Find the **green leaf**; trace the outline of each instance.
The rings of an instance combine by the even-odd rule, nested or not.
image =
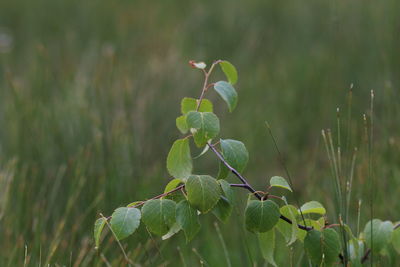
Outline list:
[[[199,210],[204,213],[206,213],[212,209],[216,205],[219,200],[221,196],[221,189],[216,179],[212,178],[211,176],[205,175],[191,175],[188,179],[186,183],[185,188],[187,192],[187,196],[189,201],[191,205]]]
[[[192,111],[187,114],[187,119],[186,121],[189,128],[196,130],[192,131],[194,135],[194,141],[198,147],[204,146],[208,140],[212,139],[217,136],[220,130],[220,125],[218,117],[214,113],[208,112],[200,112]]]
[[[255,233],[260,232],[266,232],[270,230],[278,223],[280,215],[279,209],[278,205],[274,202],[270,200],[262,201],[257,200],[253,200],[248,203],[245,212],[245,219],[246,229],[250,231]]]
[[[100,240],[101,234],[103,230],[107,220],[103,217],[100,217],[102,218],[97,219],[94,225],[94,233],[95,245],[95,249],[98,249],[100,242]]]
[[[230,83],[224,81],[220,81],[216,83],[215,82],[214,87],[215,91],[221,96],[223,100],[227,103],[229,111],[232,112],[235,108],[237,104],[238,98],[236,90],[233,87]]]
[[[201,227],[198,219],[197,210],[191,207],[191,206],[187,200],[183,200],[177,204],[176,213],[176,218],[177,222],[179,225],[183,230],[185,234],[187,242],[188,242],[193,239],[193,237],[197,234]]]
[[[160,236],[164,235],[168,232],[175,222],[176,205],[174,201],[167,199],[155,199],[151,200],[147,200],[142,209],[142,219],[143,223],[147,226],[148,230],[153,233]]]
[[[140,223],[141,215],[140,210],[136,208],[120,207],[115,210],[113,214],[110,222],[111,228],[117,240],[121,240],[127,237],[133,233],[138,227]]]
[[[221,221],[224,223],[226,223],[230,216],[232,212],[234,199],[234,194],[228,182],[224,180],[218,180],[221,186],[223,192],[223,196],[222,196],[213,210],[213,214]]]
[[[273,187],[278,187],[286,189],[292,192],[293,192],[290,186],[285,179],[285,178],[278,176],[273,176],[270,180],[270,185]]]
[[[171,191],[177,187],[184,182],[180,179],[175,179],[177,178],[173,179],[166,185],[166,186],[164,190],[164,193],[166,193],[170,191]]]
[[[197,99],[185,97],[185,98],[182,99],[181,104],[181,113],[184,115],[191,111],[196,111],[196,110],[198,103],[199,100]],[[203,98],[198,111],[201,112],[213,112],[213,105],[211,101],[207,99]]]
[[[175,141],[170,150],[167,159],[167,168],[169,172],[173,177],[181,179],[186,179],[192,172],[192,160],[190,152],[189,141],[186,137],[183,139],[179,139]]]
[[[142,201],[135,201],[131,203],[126,206],[127,207],[133,207],[140,203],[144,202]]]
[[[242,142],[236,140],[226,139],[221,139],[220,142],[223,157],[228,164],[235,169],[240,173],[243,172],[247,164],[249,159],[249,155],[247,150],[245,146]]]
[[[182,134],[186,134],[189,130],[189,126],[188,128],[186,121],[186,117],[187,116],[183,115],[176,118],[176,125],[178,129]]]
[[[287,245],[290,245],[296,241],[297,237],[298,227],[296,218],[298,214],[298,210],[292,205],[287,205],[280,208],[280,213],[291,220],[293,224],[289,224],[285,221],[281,220],[279,220],[277,224],[277,228],[284,237],[286,242],[287,242]]]
[[[330,228],[326,228],[321,232],[316,230],[312,230],[308,231],[306,236],[304,240],[304,246],[307,253],[310,259],[314,264],[319,266],[323,264],[326,264],[322,266],[331,266],[338,260],[338,256],[340,252],[340,243],[339,236],[336,231]]]
[[[221,61],[219,64],[221,68],[226,76],[230,84],[231,83],[233,85],[237,82],[238,78],[237,70],[236,69],[230,62],[226,61]]]
[[[400,254],[400,229],[399,227],[393,231],[392,238],[392,243],[395,250]]]
[[[276,267],[277,267],[277,263],[276,265],[274,258],[275,242],[275,233],[274,229],[264,233],[258,233],[258,237],[260,249],[262,253],[264,259],[270,264]]]
[[[352,265],[350,266],[358,267],[362,267],[361,260],[364,254],[364,242],[363,242],[360,240],[355,239],[351,239],[350,241],[349,239],[349,250],[350,260]]]
[[[310,227],[310,226],[314,228],[316,230],[321,231],[325,225],[325,220],[322,216],[320,219],[316,220],[308,219],[303,220],[305,221],[300,221],[299,223],[306,226]],[[297,238],[302,242],[303,242],[306,236],[307,232],[305,231],[297,231]]]
[[[228,176],[230,172],[228,168],[226,167],[222,161],[220,161],[219,164],[219,170],[217,175],[217,179],[224,179]]]
[[[300,208],[303,214],[307,214],[314,213],[324,215],[326,212],[325,208],[319,202],[315,201],[311,201],[302,205],[301,208]]]
[[[365,239],[367,246],[373,250],[373,252],[380,253],[386,246],[386,245],[390,243],[391,241],[393,230],[393,226],[391,222],[389,221],[382,222],[381,220],[377,219],[373,219],[373,220],[368,222],[365,227],[364,230]],[[372,232],[371,229],[371,223],[372,225]]]

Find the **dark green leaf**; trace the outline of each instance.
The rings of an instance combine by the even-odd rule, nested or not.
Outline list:
[[[173,177],[181,179],[185,179],[191,174],[193,166],[192,165],[192,160],[190,152],[189,141],[186,137],[183,139],[179,139],[175,141],[170,150],[167,159],[167,168],[169,172]]]
[[[191,132],[194,134],[194,140],[197,146],[201,147],[205,145],[208,140],[212,139],[218,135],[220,129],[220,125],[218,117],[214,113],[208,112],[198,112],[192,111],[187,114],[187,121],[186,119],[187,124],[190,129],[195,129]]]
[[[117,240],[121,240],[127,237],[133,233],[138,227],[140,223],[141,214],[139,209],[135,208],[122,207],[115,210],[113,214],[110,222],[111,228]]]
[[[278,223],[280,215],[279,209],[278,205],[274,202],[270,200],[263,201],[255,200],[251,200],[248,204],[245,211],[245,217],[246,229],[250,231],[255,233],[260,232],[266,232],[270,230]]]
[[[220,81],[216,83],[215,82],[214,87],[215,91],[221,96],[223,100],[227,103],[229,111],[232,112],[235,108],[237,104],[238,98],[236,90],[233,87],[230,83],[224,81]]]
[[[187,192],[187,196],[189,201],[191,205],[199,210],[204,213],[206,213],[212,209],[217,203],[221,196],[221,189],[216,179],[212,178],[211,176],[205,175],[191,175],[188,179],[186,183],[185,188]]]
[[[174,201],[167,199],[155,199],[151,200],[147,200],[142,209],[142,219],[144,223],[147,227],[149,231],[157,235],[162,236],[168,232],[175,222],[175,217],[176,205]]]
[[[183,230],[185,234],[187,242],[188,242],[193,239],[193,237],[197,234],[200,229],[200,224],[198,219],[197,210],[191,207],[191,206],[187,200],[183,200],[177,204],[176,213],[176,218],[177,222],[179,225]]]
[[[182,99],[181,104],[181,111],[184,115],[191,111],[196,111],[196,110],[198,103],[199,100],[192,98],[191,98],[186,97]],[[203,98],[198,111],[201,112],[213,112],[213,106],[212,102],[207,99],[205,99]]]
[[[340,251],[340,242],[339,237],[336,231],[330,228],[326,228],[321,232],[316,230],[312,230],[308,231],[306,236],[304,240],[304,246],[307,253],[311,261],[316,265],[320,266],[322,264],[326,264],[322,266],[331,266],[338,260],[338,256]]]
[[[94,226],[94,233],[95,245],[95,249],[98,249],[100,242],[100,240],[101,234],[103,230],[106,223],[106,218],[102,217],[98,219],[97,219]]]
[[[247,150],[245,146],[242,142],[236,140],[226,139],[221,139],[220,142],[221,147],[222,151],[222,154],[226,162],[240,173],[244,170],[247,164],[249,159],[249,155]]]

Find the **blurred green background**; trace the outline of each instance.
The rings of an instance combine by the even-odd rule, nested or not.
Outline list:
[[[91,1],[63,0],[1,0],[0,5],[0,266],[34,266],[50,264],[54,266],[122,266],[126,264],[117,243],[107,235],[100,250],[95,252],[92,237],[92,226],[99,212],[108,215],[117,207],[158,194],[170,179],[164,165],[171,143],[180,136],[175,127],[175,119],[179,114],[180,99],[185,96],[197,97],[200,93],[203,78],[200,72],[190,68],[186,62],[192,59],[209,63],[217,59],[227,59],[239,70],[239,105],[233,114],[228,113],[224,103],[213,92],[206,96],[212,100],[221,119],[221,137],[242,140],[250,151],[250,160],[245,175],[258,188],[263,189],[272,175],[286,176],[264,123],[269,121],[295,185],[295,192],[301,203],[313,199],[327,206],[330,221],[334,221],[332,177],[321,135],[321,128],[331,128],[337,140],[336,109],[341,108],[344,165],[348,166],[353,147],[359,148],[355,175],[350,226],[355,227],[357,201],[363,199],[361,227],[369,220],[368,162],[364,135],[362,115],[369,114],[370,90],[375,89],[373,172],[376,179],[375,217],[395,221],[400,219],[398,195],[400,186],[400,2],[395,0],[330,0],[283,1],[263,0],[239,1],[173,1],[95,0]],[[156,237],[150,238],[144,228],[122,243],[133,262],[140,266],[183,265],[182,256],[188,266],[200,266],[200,257],[211,266],[225,266],[226,262],[214,224],[215,217],[202,215],[202,230],[195,240],[186,245],[182,233],[163,243]],[[234,266],[262,266],[263,262],[254,237],[243,230],[243,210],[240,205],[227,225],[219,224]],[[210,153],[203,159],[195,161],[195,172],[216,174],[218,169],[217,158]],[[281,245],[276,257],[281,266],[289,266],[289,258],[300,259],[303,250],[290,250]],[[347,120],[349,86],[353,86],[351,123]],[[244,202],[246,194],[238,193],[238,202]],[[212,80],[221,79],[222,75],[216,72]]]

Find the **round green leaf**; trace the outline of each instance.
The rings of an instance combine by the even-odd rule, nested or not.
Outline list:
[[[319,202],[315,201],[311,201],[302,205],[300,209],[304,215],[305,214],[314,213],[324,215],[326,212],[325,208]]]
[[[208,140],[212,139],[217,136],[220,130],[220,125],[218,117],[214,113],[208,112],[200,112],[192,111],[187,114],[187,120],[186,118],[187,126],[192,129],[196,129],[192,132],[194,135],[194,140],[197,146],[201,147],[205,145]]]
[[[217,180],[210,176],[206,175],[191,175],[188,179],[186,183],[185,188],[187,192],[187,196],[189,201],[191,205],[199,210],[204,213],[206,213],[212,209],[216,205],[219,200],[221,196],[221,190],[220,186],[217,181]]]
[[[191,206],[187,200],[183,200],[177,204],[176,211],[176,220],[179,225],[183,230],[185,234],[187,242],[188,242],[193,239],[193,237],[197,234],[201,227],[198,218],[197,210],[192,207]]]
[[[292,192],[293,192],[290,186],[286,180],[285,179],[285,178],[278,176],[273,176],[270,180],[270,185],[273,187],[278,187],[283,188]]]
[[[279,208],[277,204],[271,200],[261,201],[257,200],[253,200],[248,203],[245,212],[245,219],[246,229],[250,231],[255,233],[260,232],[266,232],[270,230],[278,223],[280,216]]]
[[[189,130],[189,126],[188,128],[186,121],[186,117],[187,116],[183,115],[176,118],[176,125],[178,129],[182,134],[186,134]]]
[[[185,179],[191,174],[193,166],[192,165],[192,160],[190,152],[189,141],[186,137],[183,139],[179,139],[175,141],[170,150],[167,159],[167,168],[169,172],[173,177],[181,179]]]
[[[155,234],[162,236],[168,232],[175,222],[175,217],[176,205],[174,201],[167,199],[153,199],[155,200],[150,200],[145,203],[142,209],[142,220],[147,227],[149,231]]]
[[[127,237],[133,233],[138,227],[140,223],[141,214],[139,209],[135,208],[122,207],[116,209],[112,215],[110,223],[112,231],[115,236],[117,240],[121,240]]]
[[[223,157],[228,164],[239,172],[239,173],[243,172],[247,164],[249,159],[249,155],[247,150],[245,146],[242,142],[236,140],[228,139],[221,139],[220,142]],[[220,173],[218,178],[222,179],[226,177],[229,172],[229,170],[225,167],[228,171],[226,172],[222,172]]]
[[[393,226],[391,222],[389,221],[382,222],[381,220],[377,219],[373,219],[373,220],[368,222],[365,227],[364,230],[365,239],[368,247],[372,249],[374,252],[378,253],[382,251],[391,240],[393,231]],[[372,230],[371,228],[372,225]]]
[[[103,217],[100,217],[102,218],[97,219],[94,225],[94,233],[95,245],[95,249],[98,249],[100,242],[100,240],[101,234],[103,230],[107,220]]]
[[[278,266],[275,262],[274,257],[274,252],[276,244],[275,243],[275,232],[272,228],[272,230],[264,233],[258,233],[258,237],[260,249],[262,253],[263,258],[270,264],[276,267]]]
[[[238,78],[238,74],[236,68],[230,62],[226,61],[221,61],[219,64],[221,68],[226,76],[230,84],[231,83],[233,85],[237,82]]]
[[[186,97],[182,99],[181,104],[181,111],[183,115],[184,115],[191,111],[196,111],[198,103],[199,100],[194,98],[193,98]],[[203,98],[198,111],[201,112],[213,112],[213,105],[211,101],[207,99]]]
[[[312,230],[308,231],[306,236],[304,240],[304,246],[307,253],[310,259],[314,264],[319,266],[324,263],[323,267],[324,266],[331,266],[338,260],[338,256],[340,252],[340,243],[339,236],[336,231],[330,228],[327,228],[322,231]]]
[[[224,81],[220,81],[216,83],[215,82],[214,87],[215,91],[221,96],[223,100],[227,103],[229,111],[232,112],[235,108],[237,104],[238,98],[237,92],[236,91],[230,83]]]

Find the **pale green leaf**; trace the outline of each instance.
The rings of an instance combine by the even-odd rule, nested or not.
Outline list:
[[[292,192],[293,192],[290,186],[286,180],[285,179],[285,178],[278,176],[273,176],[270,180],[270,185],[273,187],[278,187],[283,188]]]
[[[160,236],[164,235],[168,232],[175,222],[176,205],[174,201],[167,199],[155,199],[151,200],[147,200],[142,209],[142,220],[145,225],[149,231],[155,234]]]
[[[172,179],[166,186],[164,190],[164,193],[166,193],[170,191],[171,191],[177,187],[184,182],[180,179],[174,178],[176,179]]]
[[[236,140],[228,139],[221,139],[220,142],[223,157],[228,164],[235,169],[240,173],[243,172],[247,164],[249,159],[249,155],[247,150],[245,146],[242,142]],[[222,174],[219,178],[225,178]]]
[[[194,65],[192,66],[194,66],[199,69],[203,69],[206,68],[206,64],[203,62],[196,62],[192,64]]]
[[[116,209],[113,214],[110,222],[111,228],[117,240],[121,240],[127,237],[133,233],[138,227],[140,223],[141,215],[140,210],[136,208],[121,207]]]
[[[307,214],[314,213],[324,215],[326,212],[325,208],[319,202],[315,201],[311,201],[302,205],[301,208],[300,208],[303,214]]]
[[[181,113],[184,115],[191,111],[196,111],[198,103],[199,100],[194,98],[192,98],[186,97],[182,99],[181,104]],[[201,112],[213,112],[213,105],[211,101],[207,99],[203,98],[198,111]]]
[[[103,217],[100,217],[102,218],[97,219],[94,225],[94,233],[95,245],[95,249],[98,249],[100,242],[100,240],[101,234],[103,230],[107,220]]]
[[[191,205],[199,210],[204,213],[206,213],[212,209],[216,205],[219,200],[221,196],[221,189],[216,179],[212,178],[211,176],[205,175],[191,175],[188,179],[186,183],[185,188],[187,192],[187,196],[189,201]]]
[[[284,216],[288,218],[292,221],[292,224],[288,224],[286,221],[280,220],[279,220],[277,224],[277,228],[282,235],[284,236],[285,240],[287,243],[287,245],[290,245],[296,241],[297,237],[298,228],[297,221],[296,219],[298,214],[298,210],[292,205],[287,205],[280,208],[280,213]]]
[[[398,229],[394,229],[392,236],[392,243],[395,250],[400,254],[400,227],[396,228]]]
[[[275,233],[274,229],[270,230],[270,231],[262,233],[257,233],[258,237],[260,249],[262,253],[264,259],[270,264],[276,267],[277,267],[277,263],[276,265],[274,258],[275,244]]]
[[[193,237],[197,234],[201,227],[198,218],[197,210],[192,207],[191,206],[187,200],[183,200],[177,204],[176,213],[176,218],[177,222],[179,225],[183,230],[185,234],[187,242],[188,242],[193,239]]]
[[[236,91],[230,83],[224,81],[220,81],[216,83],[215,82],[214,87],[215,91],[220,95],[223,100],[227,103],[229,111],[232,112],[235,108],[237,104],[238,98],[237,92]]]
[[[212,139],[218,135],[220,129],[220,125],[218,117],[214,113],[208,112],[200,112],[192,111],[187,114],[187,121],[186,119],[187,124],[190,129],[195,129],[191,132],[194,134],[194,140],[197,146],[201,147],[205,145],[208,140]]]
[[[372,219],[374,220],[368,222],[365,227],[364,229],[364,233],[365,239],[367,246],[373,250],[374,252],[379,253],[386,247],[386,245],[390,243],[391,241],[393,230],[393,224],[389,221],[384,221],[384,222],[378,219]]]
[[[144,201],[135,201],[133,202],[128,204],[127,207],[134,207],[139,204],[143,202]]]
[[[184,115],[182,115],[176,118],[176,125],[178,129],[182,134],[186,134],[189,130],[189,126],[188,128],[186,121],[186,116]]]
[[[177,233],[182,229],[180,225],[176,222],[175,222],[168,232],[167,234],[166,232],[166,234],[162,236],[162,240],[164,240],[168,239],[173,236]]]
[[[255,233],[260,232],[266,232],[270,230],[278,223],[280,215],[279,209],[278,205],[274,202],[270,200],[263,201],[255,200],[251,200],[247,205],[245,212],[245,219],[246,229],[250,231]]]
[[[336,231],[330,228],[327,228],[322,231],[314,230],[308,231],[306,236],[304,240],[304,246],[307,253],[310,259],[315,265],[331,266],[338,260],[338,256],[340,252],[340,243],[339,236]]]
[[[230,62],[226,61],[221,61],[219,64],[221,68],[226,76],[230,84],[231,83],[233,85],[237,82],[238,78],[238,74],[236,68]]]
[[[179,139],[175,141],[170,150],[167,159],[167,168],[169,172],[173,177],[181,179],[186,179],[192,172],[193,167],[192,164],[192,160],[190,152],[189,141],[186,137],[183,139]]]

